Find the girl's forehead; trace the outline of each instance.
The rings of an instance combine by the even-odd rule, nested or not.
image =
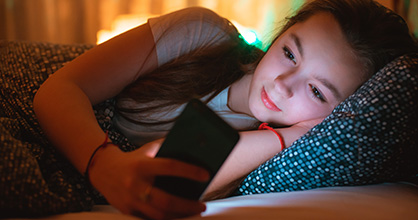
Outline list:
[[[304,44],[305,47],[314,46],[326,48],[323,46],[337,48],[342,47],[346,47],[345,49],[352,49],[349,45],[339,24],[332,14],[325,12],[319,12],[309,17],[305,20],[296,23],[290,27],[285,31],[273,42],[272,47],[278,41],[282,38],[288,39],[290,37],[298,43]]]
[[[297,63],[303,70],[308,72],[317,79],[324,79],[340,91],[342,99],[353,92],[362,82],[363,66],[356,57],[351,47],[346,39],[342,30],[339,24],[333,16],[329,13],[319,13],[312,16],[303,22],[297,23],[286,31],[273,45],[274,50],[279,50],[284,46],[289,47],[296,57]]]
[[[335,18],[331,13],[325,12],[319,12],[310,16],[305,20],[295,23],[291,28],[290,26],[289,30],[300,29],[304,29],[302,30],[308,29],[311,31],[341,31],[341,28],[339,24]]]

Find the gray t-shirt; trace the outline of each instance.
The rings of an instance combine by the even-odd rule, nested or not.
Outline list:
[[[229,39],[231,33],[236,32],[235,27],[226,19],[207,9],[195,7],[185,9],[148,20],[153,34],[157,52],[158,64],[160,66],[175,58],[192,51],[196,49],[202,49]],[[137,145],[141,145],[156,139],[164,137],[174,124],[170,123],[161,125],[147,126],[140,125],[130,122],[120,115],[116,115],[113,121],[114,125],[127,137],[129,141]],[[247,130],[254,129],[258,121],[254,118],[247,115],[232,112],[227,105],[229,86],[207,104],[212,109],[233,127],[238,130]],[[177,109],[165,111],[157,114],[142,115],[130,114],[129,118],[141,118],[142,121],[152,122],[165,120],[174,118],[180,114],[184,107],[184,105]],[[134,100],[125,100],[123,104],[129,106],[137,106]],[[202,100],[206,99],[205,96]]]

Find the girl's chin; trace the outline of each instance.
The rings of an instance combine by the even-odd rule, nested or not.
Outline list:
[[[262,122],[273,123],[272,121],[276,121],[271,119],[274,119],[272,118],[274,117],[270,116],[264,112],[263,114],[263,112],[259,112],[259,114],[255,114],[254,116],[258,121]]]
[[[277,114],[277,112],[275,112],[266,108],[263,104],[264,103],[260,102],[259,105],[250,107],[251,114],[252,114],[254,118],[261,122],[268,122],[275,121],[274,118],[278,116],[274,116],[274,113]]]

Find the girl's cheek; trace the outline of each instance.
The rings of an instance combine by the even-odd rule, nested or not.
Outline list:
[[[328,108],[322,107],[322,108],[320,107],[316,107],[318,108],[314,108],[310,119],[312,119],[321,118],[326,116],[330,114],[331,112]]]
[[[319,117],[321,117],[324,113],[325,109],[323,107],[319,106],[315,103],[312,102],[314,102],[311,97],[308,97],[303,100],[301,100],[299,111],[296,113],[300,115],[305,117],[301,117],[301,121],[303,121],[313,119]]]

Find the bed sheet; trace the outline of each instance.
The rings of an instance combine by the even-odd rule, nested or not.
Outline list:
[[[265,220],[276,219],[296,220],[299,219],[319,219],[323,220],[332,219],[398,219],[409,220],[418,219],[418,186],[406,183],[385,183],[383,184],[361,186],[320,188],[312,190],[263,194],[241,196],[207,202],[207,210],[200,216],[193,216],[182,220],[199,220],[203,219],[232,220],[261,219]],[[52,216],[42,219],[79,220],[95,219],[106,220],[138,220],[139,218],[121,214],[111,206],[101,205],[96,207],[90,212],[72,213]]]

